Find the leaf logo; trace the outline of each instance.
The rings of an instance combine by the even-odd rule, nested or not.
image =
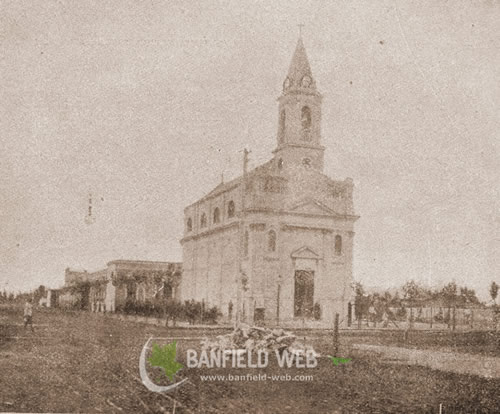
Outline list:
[[[153,344],[151,357],[147,359],[151,366],[157,366],[162,368],[169,379],[173,381],[174,376],[183,366],[175,360],[176,356],[176,340],[172,343],[161,347],[157,344]],[[143,346],[139,361],[139,366],[140,376],[143,383],[150,391],[160,393],[169,392],[175,389],[188,380],[188,378],[185,378],[178,382],[165,386],[156,385],[149,377],[146,368],[146,354],[149,344],[153,338],[151,336]]]
[[[162,347],[155,343],[153,343],[152,354],[148,361],[152,367],[156,366],[162,368],[166,376],[173,382],[174,375],[184,366],[176,361],[176,341],[173,342]]]
[[[340,364],[342,364],[350,362],[352,360],[351,358],[347,358],[335,357],[328,355],[328,357],[336,367],[337,366]]]

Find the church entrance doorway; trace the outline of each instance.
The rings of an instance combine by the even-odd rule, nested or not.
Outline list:
[[[308,270],[296,270],[295,275],[294,307],[294,317],[301,317],[310,318],[313,316],[314,298],[314,271]]]

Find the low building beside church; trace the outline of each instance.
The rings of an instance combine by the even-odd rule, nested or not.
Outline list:
[[[182,263],[170,262],[147,261],[125,260],[116,260],[108,263],[107,268],[109,283],[107,284],[106,297],[106,309],[112,311],[123,307],[130,301],[141,304],[151,301],[159,297],[166,299],[178,298],[177,292],[182,274]]]
[[[357,219],[353,206],[353,179],[334,180],[324,174],[324,150],[321,140],[321,97],[312,74],[302,39],[299,39],[279,100],[276,148],[270,161],[247,172],[247,152],[244,159],[243,175],[233,180],[219,185],[202,198],[184,209],[185,234],[181,241],[183,248],[183,272],[180,290],[181,300],[194,299],[212,306],[218,306],[228,320],[238,319],[244,322],[289,325],[305,323],[331,327],[336,312],[345,325],[347,321],[348,302],[352,300],[352,271],[354,223]]]
[[[65,283],[59,296],[59,304],[63,307],[73,307],[78,306],[82,309],[98,312],[113,312],[129,303],[144,304],[158,298],[168,299],[173,298],[178,298],[177,292],[182,274],[182,264],[175,262],[169,262],[134,260],[115,260],[108,263],[105,268],[94,272],[88,272],[84,270],[74,270],[67,268],[65,272]]]

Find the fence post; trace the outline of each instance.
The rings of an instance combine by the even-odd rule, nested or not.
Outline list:
[[[336,357],[338,356],[339,348],[339,314],[337,313],[335,314],[334,325],[333,341],[334,349],[334,355],[332,356]]]
[[[452,331],[455,331],[456,325],[456,307],[454,304],[453,308],[452,321]]]
[[[352,321],[352,304],[350,301],[348,304],[348,327],[351,327]]]

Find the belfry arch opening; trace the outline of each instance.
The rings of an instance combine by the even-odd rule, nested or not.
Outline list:
[[[307,106],[303,106],[301,112],[301,122],[302,128],[303,130],[307,130],[311,128],[312,120],[311,109]]]

